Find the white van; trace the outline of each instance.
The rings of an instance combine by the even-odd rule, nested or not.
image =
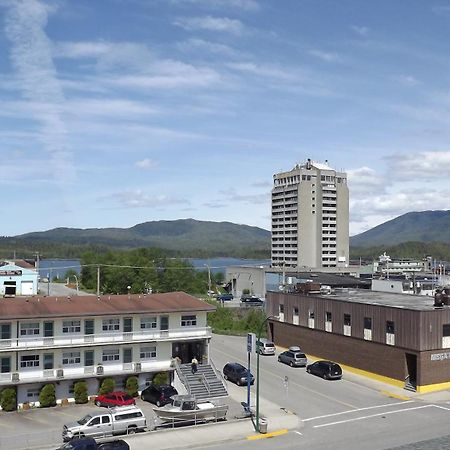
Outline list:
[[[133,434],[139,431],[145,430],[146,426],[146,419],[141,409],[134,406],[121,406],[95,412],[88,414],[78,421],[64,425],[62,435],[64,441],[68,441],[75,437],[90,437],[97,438],[121,434]]]
[[[262,355],[275,355],[275,344],[267,339],[263,338],[262,338],[256,342],[256,352]]]

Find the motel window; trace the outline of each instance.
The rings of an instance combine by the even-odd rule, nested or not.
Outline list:
[[[90,350],[88,350],[84,352],[84,365],[87,366],[93,366],[94,364],[94,351]]]
[[[39,335],[40,331],[40,326],[39,322],[30,322],[26,323],[21,323],[20,326],[20,335],[23,336],[28,336]]]
[[[27,399],[30,400],[38,400],[40,391],[40,388],[30,388],[32,389],[27,389]]]
[[[94,320],[90,319],[88,319],[84,321],[84,334],[87,335],[93,335],[94,333]]]
[[[80,352],[64,352],[62,356],[62,364],[65,365],[76,365],[81,364],[81,357]]]
[[[40,362],[39,361],[39,355],[22,355],[20,361],[20,367],[22,368],[26,368],[39,367]]]
[[[133,331],[133,319],[130,317],[125,317],[127,318],[123,318],[123,331],[124,333],[128,333]]]
[[[133,354],[133,350],[130,346],[129,348],[123,348],[123,363],[130,363],[132,362]]]
[[[62,330],[63,333],[71,333],[69,334],[76,333],[80,333],[81,331],[81,321],[79,320],[70,320],[66,321],[63,321],[63,325]]]
[[[120,329],[120,319],[118,318],[114,318],[116,319],[104,319],[102,322],[102,330],[105,331],[119,331]]]
[[[197,324],[197,320],[196,315],[184,315],[186,316],[181,316],[181,326],[183,327],[196,326]]]
[[[110,362],[119,361],[120,359],[119,349],[104,349],[102,353],[102,361],[105,362]]]
[[[157,355],[156,350],[156,346],[144,346],[146,347],[141,347],[140,352],[140,359],[152,359],[156,358]]]
[[[4,323],[0,325],[0,339],[11,339],[11,324],[9,323]]]
[[[11,372],[11,357],[3,357],[1,358],[0,359],[0,372],[3,373],[7,373]]]
[[[54,367],[54,357],[53,353],[48,353],[43,355],[43,361],[44,369],[46,370],[53,369]]]
[[[146,316],[148,317],[142,317],[141,320],[140,324],[140,328],[144,330],[145,329],[156,329],[157,327],[157,317],[153,316],[152,317]]]

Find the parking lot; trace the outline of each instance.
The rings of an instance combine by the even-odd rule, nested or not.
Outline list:
[[[0,449],[8,449],[12,450],[30,448],[34,448],[42,446],[54,446],[56,449],[62,442],[61,434],[63,425],[67,423],[73,422],[94,411],[98,411],[99,408],[91,402],[83,405],[72,404],[65,406],[58,406],[50,408],[36,408],[25,411],[11,412],[0,412]],[[150,430],[154,428],[156,424],[156,417],[153,411],[154,405],[137,398],[136,405],[141,408],[147,420],[147,425]],[[222,401],[229,406],[228,415],[229,420],[242,412],[242,406],[230,398],[227,398]]]

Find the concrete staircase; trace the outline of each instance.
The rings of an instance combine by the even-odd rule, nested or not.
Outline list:
[[[194,396],[198,400],[202,400],[214,398],[224,397],[228,396],[226,386],[221,376],[211,365],[205,364],[199,364],[197,372],[193,375],[190,364],[182,364],[177,366],[176,369],[179,377],[185,386],[188,393]]]

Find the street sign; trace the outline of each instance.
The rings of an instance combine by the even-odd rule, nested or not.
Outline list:
[[[247,338],[247,352],[250,353],[252,352],[253,345],[253,335],[252,333],[248,333]]]

